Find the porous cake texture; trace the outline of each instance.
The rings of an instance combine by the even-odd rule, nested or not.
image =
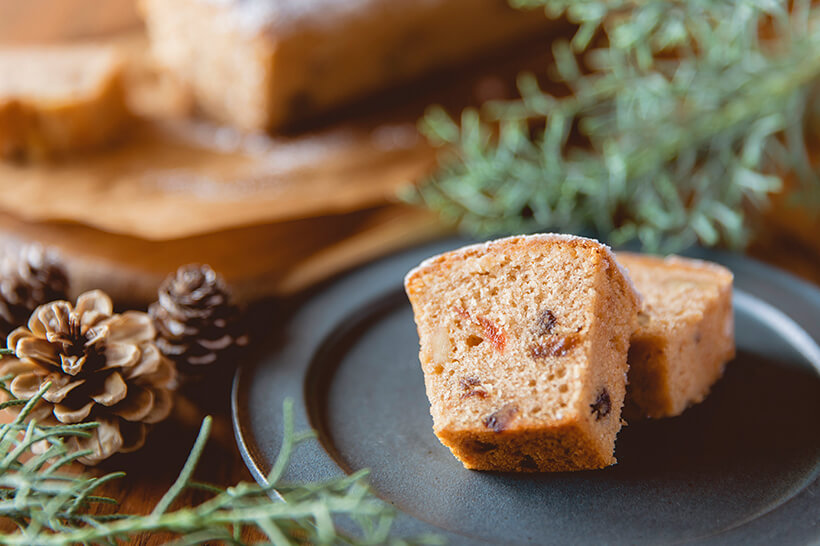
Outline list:
[[[324,112],[377,91],[411,80],[429,71],[470,59],[511,41],[518,41],[551,24],[540,10],[515,10],[501,0],[140,0],[155,57],[191,86],[200,107],[212,117],[246,130],[275,129]]]
[[[638,328],[632,336],[628,359],[630,367],[627,405],[625,412],[627,418],[647,417],[658,418],[680,415],[688,406],[703,401],[713,384],[721,377],[725,365],[735,354],[732,296],[733,275],[729,270],[716,264],[677,257],[662,258],[619,251],[617,258],[626,269],[643,299],[643,306],[639,315]]]
[[[118,137],[130,116],[125,100],[122,59],[112,48],[92,45],[52,46],[0,49],[0,158],[44,159],[100,147]]]
[[[436,435],[468,469],[509,471],[564,471],[601,468],[615,463],[614,446],[625,394],[629,337],[636,327],[639,296],[607,247],[591,239],[549,234],[508,238],[463,248],[429,259],[406,275],[405,287],[414,311],[420,342],[420,359]]]

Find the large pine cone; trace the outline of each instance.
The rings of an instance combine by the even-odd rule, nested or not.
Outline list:
[[[30,244],[8,253],[4,256],[0,265],[0,335],[5,338],[13,329],[26,323],[31,314],[38,306],[51,301],[65,299],[67,295],[68,283],[66,272],[59,262],[55,253],[48,251],[38,244]]]
[[[238,306],[232,303],[230,291],[220,276],[210,266],[193,264],[180,267],[175,275],[170,276],[160,285],[158,301],[149,307],[149,313],[154,320],[158,332],[157,345],[164,354],[175,361],[180,372],[186,375],[197,375],[239,347],[247,345],[248,337],[241,329],[241,312]]]
[[[27,326],[16,329],[8,337],[7,344],[19,360],[4,361],[0,368],[11,367],[17,375],[10,385],[11,392],[19,399],[31,399],[45,382],[51,382],[51,386],[30,416],[39,422],[67,424],[94,421],[101,423],[89,438],[72,439],[76,449],[90,449],[93,453],[78,460],[85,464],[96,464],[114,453],[133,451],[142,446],[149,425],[165,419],[169,415],[173,401],[173,390],[176,386],[176,371],[172,362],[163,356],[153,341],[156,333],[151,318],[145,313],[130,311],[120,315],[113,314],[111,299],[101,291],[91,291],[80,296],[75,307],[66,301],[57,301],[38,307],[32,315]]]

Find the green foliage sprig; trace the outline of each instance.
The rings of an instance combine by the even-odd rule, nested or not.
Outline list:
[[[100,504],[116,504],[116,500],[93,494],[102,484],[125,475],[119,472],[96,477],[66,471],[67,466],[88,452],[70,452],[64,441],[69,436],[86,436],[95,423],[54,426],[42,426],[25,420],[48,388],[46,384],[30,401],[16,400],[6,387],[7,377],[0,378],[0,387],[11,399],[0,405],[0,409],[23,406],[12,423],[0,425],[0,517],[17,523],[17,533],[0,535],[0,544],[27,545],[115,544],[139,533],[164,531],[180,535],[177,544],[186,545],[216,541],[227,544],[244,544],[241,537],[243,529],[252,527],[262,532],[273,545],[302,544],[438,544],[436,537],[420,537],[414,540],[393,539],[389,534],[395,511],[371,493],[366,481],[366,471],[320,483],[287,484],[281,481],[295,445],[312,437],[312,432],[298,434],[293,431],[292,402],[286,402],[283,409],[285,426],[283,443],[265,486],[244,483],[225,489],[194,481],[192,477],[207,440],[211,425],[210,416],[204,420],[193,448],[178,478],[149,515],[117,513],[106,515],[95,514],[91,509]],[[181,492],[188,488],[202,489],[213,495],[197,506],[169,510]],[[356,523],[359,531],[354,537],[339,534],[334,519],[344,517]],[[45,452],[33,454],[32,447],[46,443]]]
[[[469,232],[480,234],[542,230],[593,231],[617,245],[636,238],[649,250],[676,251],[693,243],[741,246],[747,241],[757,211],[769,204],[770,192],[781,190],[783,172],[794,173],[801,202],[816,209],[820,203],[820,179],[806,149],[807,111],[812,110],[812,92],[820,75],[820,7],[806,0],[512,0],[517,8],[542,8],[551,19],[564,15],[579,27],[571,40],[556,40],[551,75],[570,93],[559,96],[541,88],[533,74],[522,74],[518,81],[520,99],[487,103],[481,111],[466,109],[458,124],[440,108],[430,108],[420,126],[433,144],[442,148],[440,170],[409,196],[411,201],[423,203]]]

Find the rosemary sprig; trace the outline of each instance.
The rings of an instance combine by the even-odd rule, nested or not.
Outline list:
[[[692,244],[742,246],[747,241],[757,213],[768,205],[770,193],[783,188],[782,173],[794,173],[800,202],[815,209],[820,205],[820,178],[806,148],[806,113],[815,110],[811,93],[820,76],[820,6],[807,0],[513,0],[516,7],[542,7],[550,18],[564,15],[579,27],[571,41],[556,40],[551,75],[570,92],[560,97],[541,88],[533,74],[519,76],[520,99],[486,104],[481,112],[465,109],[458,124],[439,107],[430,108],[420,126],[433,144],[442,148],[439,172],[406,197],[428,206],[465,230],[477,234],[542,230],[591,231],[617,245],[636,238],[649,250],[675,251]]]
[[[285,427],[282,448],[265,486],[243,482],[227,489],[193,481],[193,474],[207,441],[211,426],[211,417],[204,419],[195,443],[179,476],[151,513],[146,515],[118,513],[107,515],[95,514],[89,509],[101,503],[116,504],[116,500],[93,494],[105,482],[121,477],[124,473],[111,473],[101,477],[65,472],[65,467],[86,453],[71,453],[63,440],[71,436],[85,436],[96,424],[44,426],[26,420],[49,386],[45,386],[29,401],[10,399],[3,407],[23,405],[13,422],[0,426],[0,518],[6,518],[17,524],[18,532],[0,535],[0,544],[25,545],[115,544],[139,533],[161,531],[179,534],[178,544],[199,544],[210,541],[242,545],[241,531],[249,526],[260,530],[271,544],[441,544],[435,536],[425,536],[410,540],[391,538],[390,530],[395,511],[371,493],[366,481],[367,471],[319,483],[286,484],[281,479],[295,445],[313,437],[313,432],[294,433],[291,402],[287,401],[283,406]],[[189,487],[209,492],[213,496],[196,506],[170,509],[180,493]],[[359,531],[353,537],[340,534],[334,521],[341,517],[356,522]],[[45,442],[48,446],[42,454],[32,454],[33,446]],[[6,386],[9,376],[0,378],[0,387],[8,393]]]

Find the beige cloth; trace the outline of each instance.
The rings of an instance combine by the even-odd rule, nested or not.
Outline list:
[[[432,166],[433,154],[411,124],[344,125],[320,132],[290,138],[240,134],[234,130],[201,122],[181,120],[168,122],[144,122],[136,126],[126,141],[105,152],[70,159],[60,163],[19,165],[0,162],[0,209],[30,221],[77,221],[105,231],[156,240],[181,238],[209,232],[325,214],[342,213],[395,200],[396,189],[422,176]]]
[[[0,248],[28,241],[38,241],[59,251],[69,273],[72,297],[87,290],[99,288],[109,293],[118,305],[141,307],[156,299],[157,288],[163,279],[181,265],[189,263],[206,263],[222,274],[240,300],[248,301],[267,296],[294,293],[353,265],[398,248],[432,238],[443,233],[442,228],[428,212],[404,206],[387,206],[345,214],[295,220],[266,225],[257,225],[167,241],[151,241],[129,236],[107,233],[75,223],[39,223],[23,222],[9,215],[0,214]]]

